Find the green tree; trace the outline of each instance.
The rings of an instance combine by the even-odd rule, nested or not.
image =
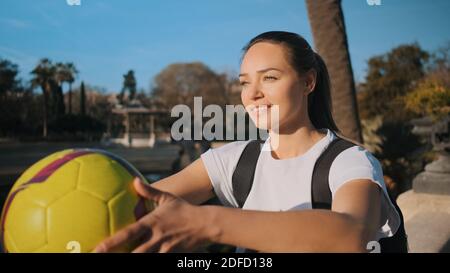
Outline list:
[[[78,73],[78,71],[74,64],[70,62],[65,64],[68,72],[68,78],[67,76],[66,81],[69,85],[68,96],[68,104],[69,114],[73,113],[72,112],[72,85]]]
[[[86,115],[86,99],[85,86],[83,81],[81,82],[80,91],[80,113],[82,116]]]
[[[428,73],[406,97],[405,100],[407,109],[412,112],[418,115],[431,117],[435,120],[439,120],[441,118],[450,114],[450,41],[445,46],[430,54],[431,61],[428,65]]]
[[[419,45],[415,43],[399,46],[384,54],[370,58],[368,62],[368,72],[364,82],[359,86],[360,90],[358,96],[361,117],[365,124],[370,124],[379,119],[378,128],[372,128],[372,132],[378,137],[377,145],[372,151],[382,163],[384,172],[387,176],[391,177],[401,191],[408,189],[412,179],[421,168],[421,155],[418,151],[424,146],[418,136],[412,134],[412,127],[410,120],[418,115],[406,107],[406,98],[418,85],[426,73],[426,69],[429,57],[429,53],[421,49]]]
[[[8,60],[0,59],[0,96],[4,96],[8,93],[6,92],[14,91],[18,85],[18,81],[16,77],[18,73],[18,67],[17,65],[12,63]]]
[[[425,74],[426,70],[426,65],[429,58],[429,53],[421,49],[417,43],[413,44],[401,45],[393,49],[388,53],[370,58],[368,62],[368,72],[365,81],[361,86],[361,90],[364,94],[360,102],[360,112],[363,119],[370,119],[379,115],[392,121],[404,122],[410,120],[414,115],[408,111],[398,111],[405,108],[405,95],[412,91]]]
[[[73,63],[69,62],[67,63],[57,63],[57,77],[60,85],[62,86],[62,84],[66,82],[69,86],[68,95],[68,113],[71,114],[72,112],[72,84],[75,80],[76,77],[78,73],[78,71],[76,67]]]
[[[5,59],[0,59],[0,135],[5,136],[13,136],[24,127],[23,122],[27,116],[26,113],[32,108],[24,103],[30,102],[30,93],[22,86],[21,82],[17,77],[19,70],[17,65]]]
[[[450,114],[450,71],[436,71],[426,76],[418,85],[414,90],[405,97],[406,109],[421,116],[429,116],[436,120],[441,118]]]
[[[178,104],[185,104],[193,108],[193,102],[194,96],[202,96],[204,105],[212,104],[225,105],[227,101],[226,93],[226,89],[223,83],[223,79],[204,64],[199,62],[195,62],[193,63],[179,63],[171,64],[163,70],[155,77],[152,92],[152,97],[160,99],[169,109]]]
[[[73,64],[69,63],[66,64],[60,63],[53,64],[49,59],[45,58],[40,60],[40,61],[31,73],[33,77],[31,81],[33,87],[41,87],[44,99],[43,102],[43,136],[47,138],[48,132],[48,125],[49,119],[60,119],[65,113],[65,108],[63,90],[62,86],[64,82],[72,83],[74,79],[74,76],[77,71]]]
[[[43,95],[43,136],[45,139],[48,135],[49,99],[51,95],[52,89],[52,82],[54,79],[55,72],[55,68],[50,60],[46,58],[41,59],[37,66],[33,69],[31,73],[33,77],[31,81],[33,88],[38,86],[41,88]]]
[[[65,78],[65,74],[64,72],[65,68],[64,64],[60,63],[56,63],[54,67],[55,70],[54,79],[51,83],[52,89],[52,99],[53,113],[52,118],[54,119],[58,119],[64,115],[65,113],[65,108],[63,90],[62,86],[64,82]]]

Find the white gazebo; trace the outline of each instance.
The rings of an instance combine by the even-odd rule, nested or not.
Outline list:
[[[170,113],[166,110],[151,108],[145,108],[141,103],[134,101],[136,102],[131,103],[126,106],[118,105],[112,109],[112,114],[110,119],[108,122],[108,142],[111,143],[121,144],[127,147],[153,147],[156,141],[155,126],[156,117],[163,115],[167,115]]]

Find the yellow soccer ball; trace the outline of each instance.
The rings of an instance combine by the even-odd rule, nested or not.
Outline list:
[[[75,149],[62,151],[49,155],[26,170],[15,183],[6,200],[2,211],[0,235],[5,252],[91,252],[99,242],[113,234],[122,228],[134,222],[154,208],[154,204],[143,199],[137,195],[132,183],[133,179],[137,176],[145,181],[142,175],[130,164],[123,159],[111,153],[102,150],[90,149]],[[131,243],[120,251],[131,251],[133,246]]]

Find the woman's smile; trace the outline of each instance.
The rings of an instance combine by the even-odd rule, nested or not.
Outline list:
[[[268,110],[273,106],[270,104],[265,104],[261,105],[253,105],[249,107],[249,109],[250,113],[255,114],[261,115],[262,114],[267,114]]]

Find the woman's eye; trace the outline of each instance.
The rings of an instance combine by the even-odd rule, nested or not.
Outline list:
[[[277,80],[277,78],[273,76],[264,76],[264,80],[269,80],[270,81]]]
[[[239,83],[241,84],[239,85],[244,86],[248,84],[248,82],[243,81]]]

